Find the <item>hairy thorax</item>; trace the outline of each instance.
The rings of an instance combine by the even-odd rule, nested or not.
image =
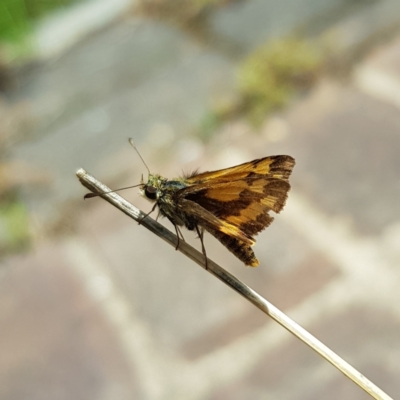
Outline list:
[[[170,221],[179,226],[185,226],[192,225],[190,221],[188,221],[182,210],[180,210],[176,201],[176,194],[187,186],[183,180],[176,179],[174,180],[169,180],[159,175],[154,175],[150,174],[148,180],[148,182],[141,187],[140,192],[145,198],[152,202],[156,202],[162,216],[167,217]]]

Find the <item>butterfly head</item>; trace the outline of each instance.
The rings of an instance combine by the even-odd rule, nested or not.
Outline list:
[[[150,201],[154,202],[158,200],[162,192],[162,185],[165,180],[165,178],[163,178],[159,175],[157,175],[149,174],[147,183],[146,184],[143,180],[143,176],[142,176],[140,188],[139,190],[141,195]]]

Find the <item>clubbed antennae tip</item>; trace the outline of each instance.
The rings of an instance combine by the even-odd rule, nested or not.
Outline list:
[[[148,171],[149,175],[151,174],[149,169],[147,165],[142,157],[134,143],[132,138],[129,138],[129,142],[135,150],[139,156],[145,166]]]

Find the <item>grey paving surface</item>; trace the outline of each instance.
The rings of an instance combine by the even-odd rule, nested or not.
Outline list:
[[[286,1],[272,0],[257,0],[248,2],[238,2],[228,9],[222,9],[211,16],[210,28],[217,37],[228,38],[241,49],[246,52],[274,37],[287,34],[295,27],[307,27],[315,29],[321,28],[326,29],[333,24],[338,16],[351,15],[354,11],[354,5],[359,10],[368,5],[367,1],[363,4],[357,1],[331,0],[320,1],[316,0],[290,0]]]
[[[25,82],[37,110],[45,110],[54,100],[54,113],[63,113],[46,127],[38,116],[42,135],[16,149],[15,155],[52,171],[57,180],[31,203],[33,215],[42,216],[39,207],[52,209],[51,216],[62,212],[63,202],[83,194],[72,172],[83,165],[99,178],[113,180],[122,186],[139,177],[143,169],[126,143],[126,136],[133,136],[142,144],[142,152],[153,170],[172,176],[197,165],[205,169],[220,168],[268,154],[289,153],[297,159],[289,202],[274,224],[259,236],[255,250],[262,264],[258,269],[247,269],[213,238],[205,238],[209,255],[284,311],[396,399],[400,393],[399,380],[400,336],[399,291],[400,237],[399,178],[400,122],[396,92],[388,91],[382,80],[372,80],[371,76],[388,77],[400,86],[398,65],[399,39],[385,43],[360,64],[358,71],[346,84],[324,79],[311,93],[293,103],[288,109],[270,119],[257,135],[240,120],[220,130],[207,148],[183,133],[195,120],[215,93],[230,92],[231,65],[223,56],[204,51],[166,26],[157,27],[175,56],[169,58],[157,47],[150,62],[145,59],[145,38],[155,33],[146,23],[133,32],[123,24],[80,45],[50,67],[42,82]],[[74,232],[67,236],[38,238],[34,251],[2,260],[0,288],[0,398],[13,400],[40,399],[362,399],[370,398],[335,369],[229,289],[103,201],[96,199],[81,204],[74,211]],[[123,71],[106,63],[120,56],[129,65],[127,77],[136,83],[125,91]],[[60,69],[74,67],[77,82],[75,88],[60,79]],[[91,63],[90,47],[105,40],[112,44]],[[100,81],[110,79],[110,99],[103,88],[89,83]],[[145,210],[150,206],[132,193],[125,196]],[[136,44],[137,64],[128,56],[132,42]],[[68,172],[65,188],[57,181]],[[189,242],[199,245],[193,235],[184,234]],[[85,109],[74,118],[74,107]],[[196,100],[194,106],[186,104],[189,98]],[[154,144],[164,137],[163,146]],[[89,69],[82,72],[77,63]],[[47,88],[43,93],[35,84]]]

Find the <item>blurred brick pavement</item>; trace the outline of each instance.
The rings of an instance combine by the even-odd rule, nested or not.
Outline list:
[[[308,348],[266,317],[243,299],[152,235],[104,202],[93,200],[84,204],[76,236],[43,242],[30,254],[8,258],[3,266],[0,284],[0,398],[10,400],[33,399],[297,399],[366,399],[370,397]],[[207,161],[207,169],[228,166],[234,158],[243,161],[268,154],[289,153],[297,159],[292,188],[286,209],[260,237],[255,250],[262,264],[258,269],[246,269],[213,238],[206,237],[208,254],[293,318],[394,398],[400,393],[400,290],[400,205],[400,132],[399,93],[384,84],[386,78],[400,86],[399,52],[400,40],[395,41],[374,53],[360,65],[354,77],[345,84],[324,80],[311,94],[268,122],[259,136],[249,136],[239,125],[221,133],[214,144],[220,148],[230,143],[221,156]],[[200,246],[190,234],[186,233],[187,240]]]

